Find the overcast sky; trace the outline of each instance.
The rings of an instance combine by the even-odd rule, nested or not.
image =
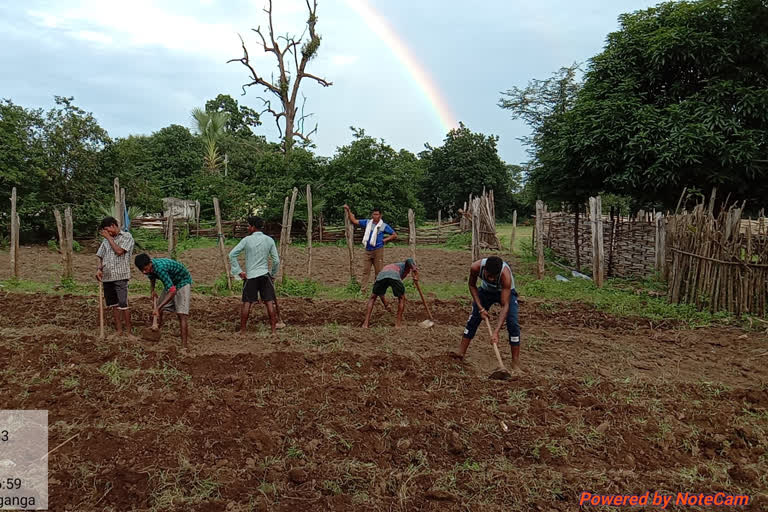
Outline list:
[[[314,139],[318,154],[331,156],[337,147],[351,141],[350,126],[358,127],[396,147],[418,152],[427,144],[440,145],[447,127],[422,85],[429,80],[455,119],[464,122],[471,130],[500,136],[499,153],[508,164],[526,161],[525,151],[517,139],[528,132],[526,127],[497,106],[501,91],[513,86],[523,86],[532,78],[545,78],[562,66],[584,61],[602,50],[607,33],[617,29],[619,14],[653,6],[658,2],[639,0],[488,0],[476,3],[453,0],[367,0],[367,4],[405,45],[424,75],[416,78],[381,29],[360,13],[365,0],[319,0],[317,30],[323,37],[318,56],[307,70],[335,83],[327,89],[306,81],[307,108],[319,125]],[[223,92],[260,111],[259,90],[254,87],[241,97],[241,85],[249,80],[243,65],[225,61],[242,56],[237,33],[244,35],[257,70],[270,74],[275,60],[258,49],[252,28],[266,25],[265,0],[133,0],[129,2],[102,0],[0,0],[0,96],[23,106],[50,108],[54,95],[74,96],[77,105],[92,113],[112,137],[151,133],[173,123],[192,127],[190,110]],[[304,0],[277,0],[274,9],[276,32],[300,34],[307,15]],[[278,139],[273,120],[264,116],[261,131],[271,140]]]

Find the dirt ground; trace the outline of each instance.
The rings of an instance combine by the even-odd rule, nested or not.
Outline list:
[[[418,248],[418,257],[423,279],[430,282],[450,282],[466,280],[469,264],[468,251],[450,251],[434,248]],[[44,246],[21,246],[19,253],[20,277],[27,280],[59,282],[63,268],[60,255]],[[312,279],[327,285],[346,285],[349,281],[349,263],[347,247],[322,246],[313,248],[312,259]],[[196,283],[211,285],[224,272],[217,248],[185,250],[178,258],[187,266]],[[93,244],[83,248],[81,252],[73,254],[73,268],[76,281],[86,282],[92,280],[98,260],[95,255],[98,246]],[[284,268],[292,278],[303,279],[307,277],[307,252],[305,247],[289,247]],[[385,263],[401,261],[410,256],[408,246],[392,246],[385,249]],[[0,281],[11,277],[8,251],[0,251]],[[358,246],[355,250],[355,273],[358,279],[362,278],[363,249]],[[167,252],[150,252],[152,257],[167,257]],[[135,278],[143,278],[133,269]]]
[[[287,326],[277,339],[267,336],[260,308],[252,315],[253,333],[236,337],[237,298],[192,297],[191,348],[184,354],[177,349],[176,320],[169,320],[159,344],[113,338],[100,342],[93,298],[0,293],[0,409],[49,409],[51,448],[79,433],[49,457],[51,511],[129,510],[230,511],[271,510],[403,510],[577,511],[579,493],[739,493],[753,498],[746,510],[768,510],[768,338],[763,334],[722,327],[691,330],[668,325],[658,327],[638,319],[613,317],[580,304],[521,302],[523,373],[506,382],[486,379],[494,364],[487,334],[480,331],[462,364],[445,355],[457,345],[469,308],[460,300],[430,302],[438,325],[427,331],[416,325],[424,316],[411,301],[404,330],[394,330],[392,316],[377,307],[371,331],[360,330],[363,301],[280,300]],[[147,323],[148,300],[140,297],[133,302],[135,325]],[[671,507],[666,510],[698,510],[694,507]]]

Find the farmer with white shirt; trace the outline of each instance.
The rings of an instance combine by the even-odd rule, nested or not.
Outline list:
[[[363,274],[361,284],[361,290],[366,291],[371,268],[372,265],[375,270],[375,276],[379,274],[383,267],[384,255],[384,244],[397,239],[397,235],[393,228],[384,222],[381,217],[381,212],[379,208],[373,208],[371,215],[371,219],[364,219],[358,220],[352,213],[348,205],[344,204],[344,208],[349,219],[352,223],[365,229],[363,240],[363,245],[365,248],[365,256],[363,262]]]

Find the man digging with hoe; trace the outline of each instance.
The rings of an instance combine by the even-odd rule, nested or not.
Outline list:
[[[491,334],[491,341],[500,367],[490,375],[491,379],[508,379],[510,375],[504,366],[497,348],[500,331],[506,320],[512,359],[512,371],[520,371],[520,327],[518,321],[518,304],[513,275],[511,269],[508,264],[498,257],[489,257],[475,262],[470,266],[469,289],[473,300],[472,311],[465,327],[464,334],[458,351],[451,354],[458,359],[463,359],[470,343],[475,334],[480,323],[485,321]],[[491,330],[490,319],[488,309],[495,303],[501,304],[501,310],[495,330]],[[477,284],[478,277],[481,282],[479,288]]]

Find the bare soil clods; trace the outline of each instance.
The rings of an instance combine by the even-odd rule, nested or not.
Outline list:
[[[95,302],[87,297],[0,294],[0,388],[3,394],[2,408],[49,409],[51,446],[81,434],[50,456],[50,510],[452,510],[573,511],[583,490],[608,494],[645,492],[742,493],[754,497],[747,510],[765,510],[768,467],[768,371],[759,357],[768,347],[766,337],[724,328],[701,329],[653,328],[642,320],[612,317],[581,305],[561,305],[554,311],[543,311],[530,301],[521,305],[523,372],[504,382],[486,379],[495,364],[488,338],[480,332],[470,347],[467,362],[459,363],[445,354],[457,345],[469,308],[460,301],[430,301],[438,324],[427,332],[416,325],[424,315],[410,302],[405,329],[392,329],[393,317],[377,308],[371,331],[360,330],[364,301],[281,300],[288,326],[275,340],[261,327],[245,337],[235,336],[238,299],[193,297],[190,352],[177,350],[177,326],[171,317],[159,344],[113,338],[99,342]],[[135,325],[149,325],[149,300],[143,297],[133,302]],[[252,315],[253,324],[264,320],[261,312]]]

